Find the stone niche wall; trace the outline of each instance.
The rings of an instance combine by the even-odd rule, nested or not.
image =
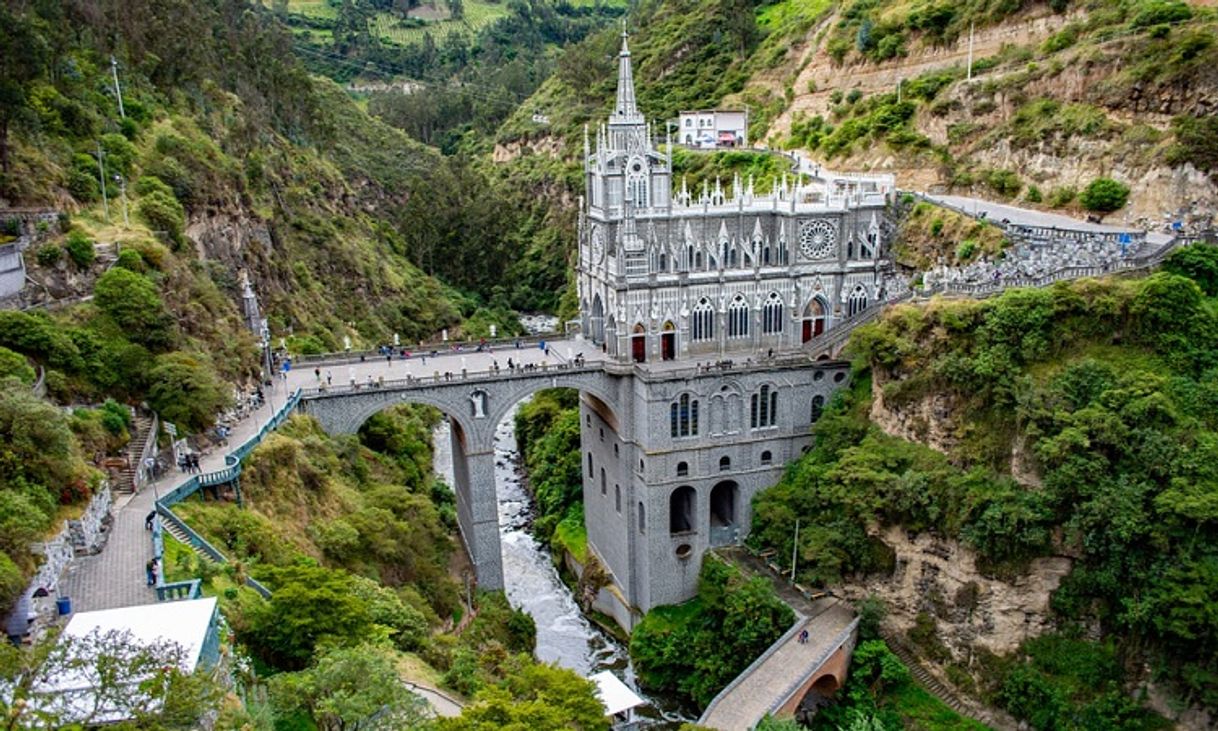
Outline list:
[[[56,601],[60,577],[75,555],[100,552],[108,533],[110,511],[112,504],[112,493],[107,485],[93,497],[80,519],[70,520],[52,539],[33,546],[33,551],[43,557],[33,578],[14,606],[13,613],[25,612],[30,622],[28,629],[30,637],[35,640],[52,624],[57,616]],[[10,630],[20,626],[20,619],[10,616],[5,623]],[[45,596],[34,596],[41,588]]]
[[[981,647],[998,654],[1010,653],[1026,638],[1037,636],[1050,629],[1050,596],[1070,570],[1072,561],[1065,557],[1047,557],[1034,560],[1025,574],[1010,582],[985,577],[977,570],[975,552],[957,542],[926,534],[910,535],[898,526],[881,530],[879,538],[895,552],[896,565],[892,575],[844,587],[844,593],[853,601],[875,593],[890,608],[886,621],[890,629],[902,635],[914,625],[917,614],[924,612],[936,618],[939,637],[957,660],[965,660],[973,647]]]

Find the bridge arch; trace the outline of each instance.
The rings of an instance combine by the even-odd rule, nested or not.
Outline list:
[[[544,370],[482,372],[468,377],[459,373],[439,378],[429,377],[365,386],[327,390],[309,389],[302,398],[300,409],[315,416],[329,433],[355,433],[371,416],[394,405],[412,403],[434,407],[450,419],[454,490],[461,538],[475,567],[480,588],[501,590],[504,585],[496,496],[494,442],[496,427],[519,402],[542,389],[571,388],[587,395],[590,402],[614,424],[620,411],[614,377],[600,370],[550,367]]]

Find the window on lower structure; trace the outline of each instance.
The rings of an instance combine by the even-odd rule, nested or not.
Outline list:
[[[689,471],[687,462],[679,462],[677,466],[676,471],[677,476],[687,476]]]
[[[670,405],[670,431],[672,437],[684,437],[698,435],[698,419],[699,403],[697,399],[691,398],[689,394],[683,394]]]
[[[760,460],[763,465],[768,465],[772,463],[772,453],[767,450],[762,452],[760,456]]]
[[[763,385],[760,390],[751,396],[750,422],[751,428],[755,429],[772,427],[776,425],[777,407],[777,389],[767,385]]]
[[[811,422],[814,423],[820,419],[823,413],[825,400],[823,396],[817,395],[813,397],[811,407]]]
[[[615,510],[619,513],[621,513],[621,494],[620,485],[615,484]]]
[[[600,474],[600,486],[602,495],[607,495],[607,482],[605,469],[601,467]]]
[[[726,456],[722,456],[719,462],[719,467],[720,471],[725,471],[730,470],[731,466],[731,462],[730,457]]]

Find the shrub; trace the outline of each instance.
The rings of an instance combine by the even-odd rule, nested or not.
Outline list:
[[[1124,206],[1128,199],[1130,191],[1129,186],[1110,178],[1103,177],[1092,180],[1079,196],[1079,200],[1087,210],[1106,213],[1117,210]]]
[[[36,252],[36,260],[39,265],[43,267],[51,267],[58,263],[62,257],[63,252],[62,248],[55,244],[47,244],[40,247]]]
[[[36,375],[34,369],[30,366],[25,357],[7,348],[0,346],[0,374],[14,377],[26,384],[33,384]]]
[[[156,190],[142,198],[137,209],[139,214],[154,232],[163,233],[175,248],[180,247],[183,242],[182,232],[185,224],[185,215],[181,204],[173,197],[163,191]]]
[[[99,278],[94,289],[95,305],[119,326],[131,340],[152,347],[165,347],[172,341],[171,320],[165,309],[154,284],[148,278],[124,268],[112,268]]]
[[[1135,16],[1131,24],[1135,28],[1143,28],[1163,24],[1177,23],[1189,20],[1192,16],[1192,11],[1187,3],[1176,0],[1156,0],[1144,4],[1140,10]]]
[[[1022,187],[1018,174],[1010,170],[990,170],[986,175],[986,182],[992,190],[1005,197],[1013,197],[1018,194]]]
[[[78,229],[72,229],[68,234],[66,240],[66,250],[69,257],[79,269],[86,269],[92,264],[96,257],[93,243],[86,234]]]
[[[141,274],[145,272],[147,268],[142,256],[139,252],[133,249],[123,249],[119,254],[116,264],[117,266],[130,271]]]
[[[1048,204],[1054,208],[1060,208],[1068,205],[1075,199],[1077,192],[1075,188],[1070,186],[1055,187],[1050,193],[1048,200]]]
[[[150,373],[149,403],[164,419],[190,431],[200,431],[212,425],[218,412],[229,406],[231,401],[230,390],[219,378],[203,356],[184,352],[175,352],[158,357]]]
[[[956,258],[963,263],[971,259],[976,253],[978,249],[978,242],[973,239],[966,239],[959,244],[956,251]]]

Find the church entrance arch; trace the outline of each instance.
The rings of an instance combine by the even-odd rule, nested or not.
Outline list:
[[[676,332],[674,324],[670,321],[666,321],[663,326],[661,337],[661,356],[663,361],[674,360],[676,356]]]
[[[646,362],[646,328],[641,324],[636,324],[633,329],[631,336],[631,352],[632,360],[637,363],[642,363]]]
[[[805,343],[824,333],[827,308],[822,297],[818,295],[810,300],[804,311],[802,319],[802,338],[801,342]]]

